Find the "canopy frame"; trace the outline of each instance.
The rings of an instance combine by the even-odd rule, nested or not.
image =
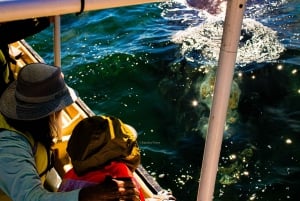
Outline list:
[[[214,90],[211,109],[210,112],[208,127],[204,151],[200,176],[200,179],[197,197],[197,201],[208,201],[212,200],[214,191],[218,166],[222,143],[225,124],[233,77],[237,53],[241,32],[243,17],[245,8],[246,0],[228,0],[227,5],[225,19],[223,27],[223,32],[220,50],[217,73],[216,74]]]
[[[32,18],[50,16],[55,16],[74,13],[78,14],[82,12],[82,8],[86,11],[98,10],[119,7],[150,3],[162,2],[167,0],[84,0],[84,7],[81,0],[5,0],[0,2],[0,22],[5,22]]]

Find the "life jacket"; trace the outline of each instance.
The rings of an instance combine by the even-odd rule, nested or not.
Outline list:
[[[49,169],[51,161],[50,153],[46,149],[41,143],[35,141],[30,134],[20,132],[15,129],[8,124],[3,116],[0,113],[0,133],[2,129],[3,130],[8,130],[19,134],[23,136],[27,139],[31,146],[35,161],[37,171],[41,179],[41,180],[43,184],[46,178],[46,174],[45,174]],[[11,199],[10,200],[0,188],[0,200],[3,201],[10,201]]]
[[[101,183],[105,181],[106,177],[117,178],[115,179],[122,178],[131,178],[137,187],[140,193],[140,200],[143,201],[145,200],[140,186],[133,176],[133,174],[131,171],[124,162],[122,162],[112,161],[111,163],[103,167],[103,168],[91,171],[81,176],[78,176],[75,172],[73,168],[68,171],[64,176],[58,191],[63,192],[69,191],[86,187],[94,185]]]

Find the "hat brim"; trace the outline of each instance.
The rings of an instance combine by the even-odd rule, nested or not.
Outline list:
[[[68,106],[75,102],[78,96],[76,92],[71,88],[67,86],[68,91],[64,95],[50,101],[41,103],[28,103],[17,101],[15,97],[16,85],[17,81],[13,81],[9,86],[4,92],[1,97],[0,102],[0,110],[2,114],[9,118],[19,120],[33,120],[40,119],[47,116]]]

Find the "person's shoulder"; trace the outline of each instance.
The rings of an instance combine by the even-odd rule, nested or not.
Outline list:
[[[5,137],[7,137],[16,135],[16,136],[19,134],[14,131],[6,129],[0,129],[0,138]]]
[[[14,131],[10,130],[2,129],[4,130],[0,130],[0,146],[2,147],[12,146],[20,146],[24,148],[30,148],[31,150],[31,145],[27,138],[25,136],[18,133]]]

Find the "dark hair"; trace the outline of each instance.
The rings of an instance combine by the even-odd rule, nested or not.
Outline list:
[[[50,123],[51,121],[49,116],[43,118],[35,120],[18,120],[12,119],[5,117],[6,120],[8,124],[17,130],[24,133],[28,133],[32,136],[34,140],[39,142],[43,144],[46,148],[48,150],[50,150],[51,146],[53,143],[53,138],[52,136]]]

